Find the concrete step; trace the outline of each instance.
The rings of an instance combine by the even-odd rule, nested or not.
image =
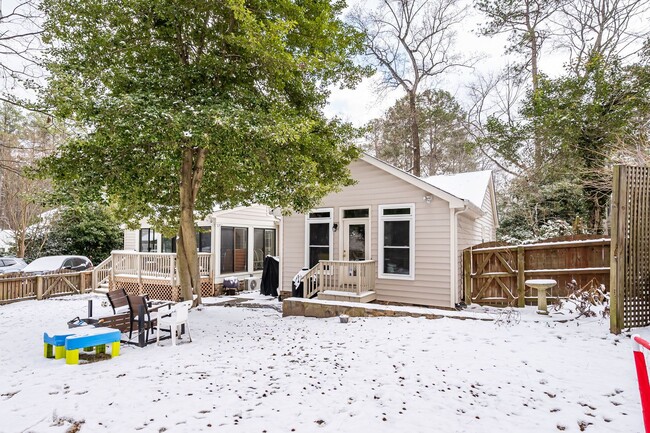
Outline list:
[[[319,292],[318,297],[319,300],[342,301],[349,302],[353,302],[366,303],[374,301],[376,298],[376,292],[372,291],[368,291],[358,294],[350,292],[341,291],[337,291],[327,290],[328,291]]]

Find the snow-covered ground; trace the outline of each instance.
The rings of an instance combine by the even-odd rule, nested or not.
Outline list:
[[[42,333],[86,312],[86,300],[93,297],[96,315],[108,313],[99,296],[87,295],[40,301],[27,301],[0,307],[0,432],[193,432],[197,431],[240,432],[556,432],[642,432],[643,424],[629,338],[609,335],[606,322],[591,318],[561,323],[529,314],[519,324],[507,326],[485,321],[449,319],[432,320],[408,318],[353,318],[345,325],[334,319],[284,318],[273,308],[206,306],[190,311],[192,341],[173,347],[168,339],[161,348],[154,345],[143,348],[123,345],[120,357],[69,367],[64,360],[43,359]],[[278,305],[276,300],[253,302],[259,307]]]

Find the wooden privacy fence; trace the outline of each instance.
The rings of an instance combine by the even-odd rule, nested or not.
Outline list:
[[[499,306],[514,306],[537,305],[537,294],[535,290],[524,285],[527,279],[554,279],[559,283],[546,293],[551,300],[570,295],[574,290],[601,285],[607,286],[609,282],[610,239],[593,236],[570,236],[550,239],[540,243],[514,246],[495,242],[477,245],[463,251],[463,265],[465,302]]]
[[[0,277],[0,305],[23,300],[36,299],[43,299],[56,296],[70,295],[84,293],[92,290],[92,271],[84,271],[82,272],[74,272],[56,273],[33,276],[27,276],[15,274],[4,277]]]
[[[610,326],[612,333],[619,333],[624,328],[650,326],[650,167],[615,166],[613,180],[612,209],[612,248],[611,255],[612,271],[610,284],[612,288],[611,303]]]

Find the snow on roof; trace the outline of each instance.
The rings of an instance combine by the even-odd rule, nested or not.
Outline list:
[[[482,208],[482,206],[486,190],[488,188],[492,173],[489,169],[483,171],[469,172],[450,175],[438,175],[422,179],[426,182],[459,198],[466,199],[479,208]]]

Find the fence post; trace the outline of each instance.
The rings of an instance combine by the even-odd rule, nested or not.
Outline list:
[[[80,283],[79,292],[81,293],[85,293],[86,291],[86,272],[82,272],[84,271],[80,272]]]
[[[37,300],[41,300],[43,296],[43,277],[41,276],[37,276],[36,279],[36,292]]]
[[[525,307],[525,250],[523,246],[517,246],[517,280],[518,302],[518,307],[523,308]]]
[[[472,282],[471,278],[472,260],[472,252],[470,248],[463,251],[463,270],[464,282],[465,304],[469,306],[472,302]]]
[[[625,256],[625,235],[627,216],[626,190],[627,186],[626,177],[626,171],[625,167],[616,165],[613,172],[612,207],[610,257],[610,331],[615,334],[619,334],[624,325],[623,310],[625,267],[624,254]]]

